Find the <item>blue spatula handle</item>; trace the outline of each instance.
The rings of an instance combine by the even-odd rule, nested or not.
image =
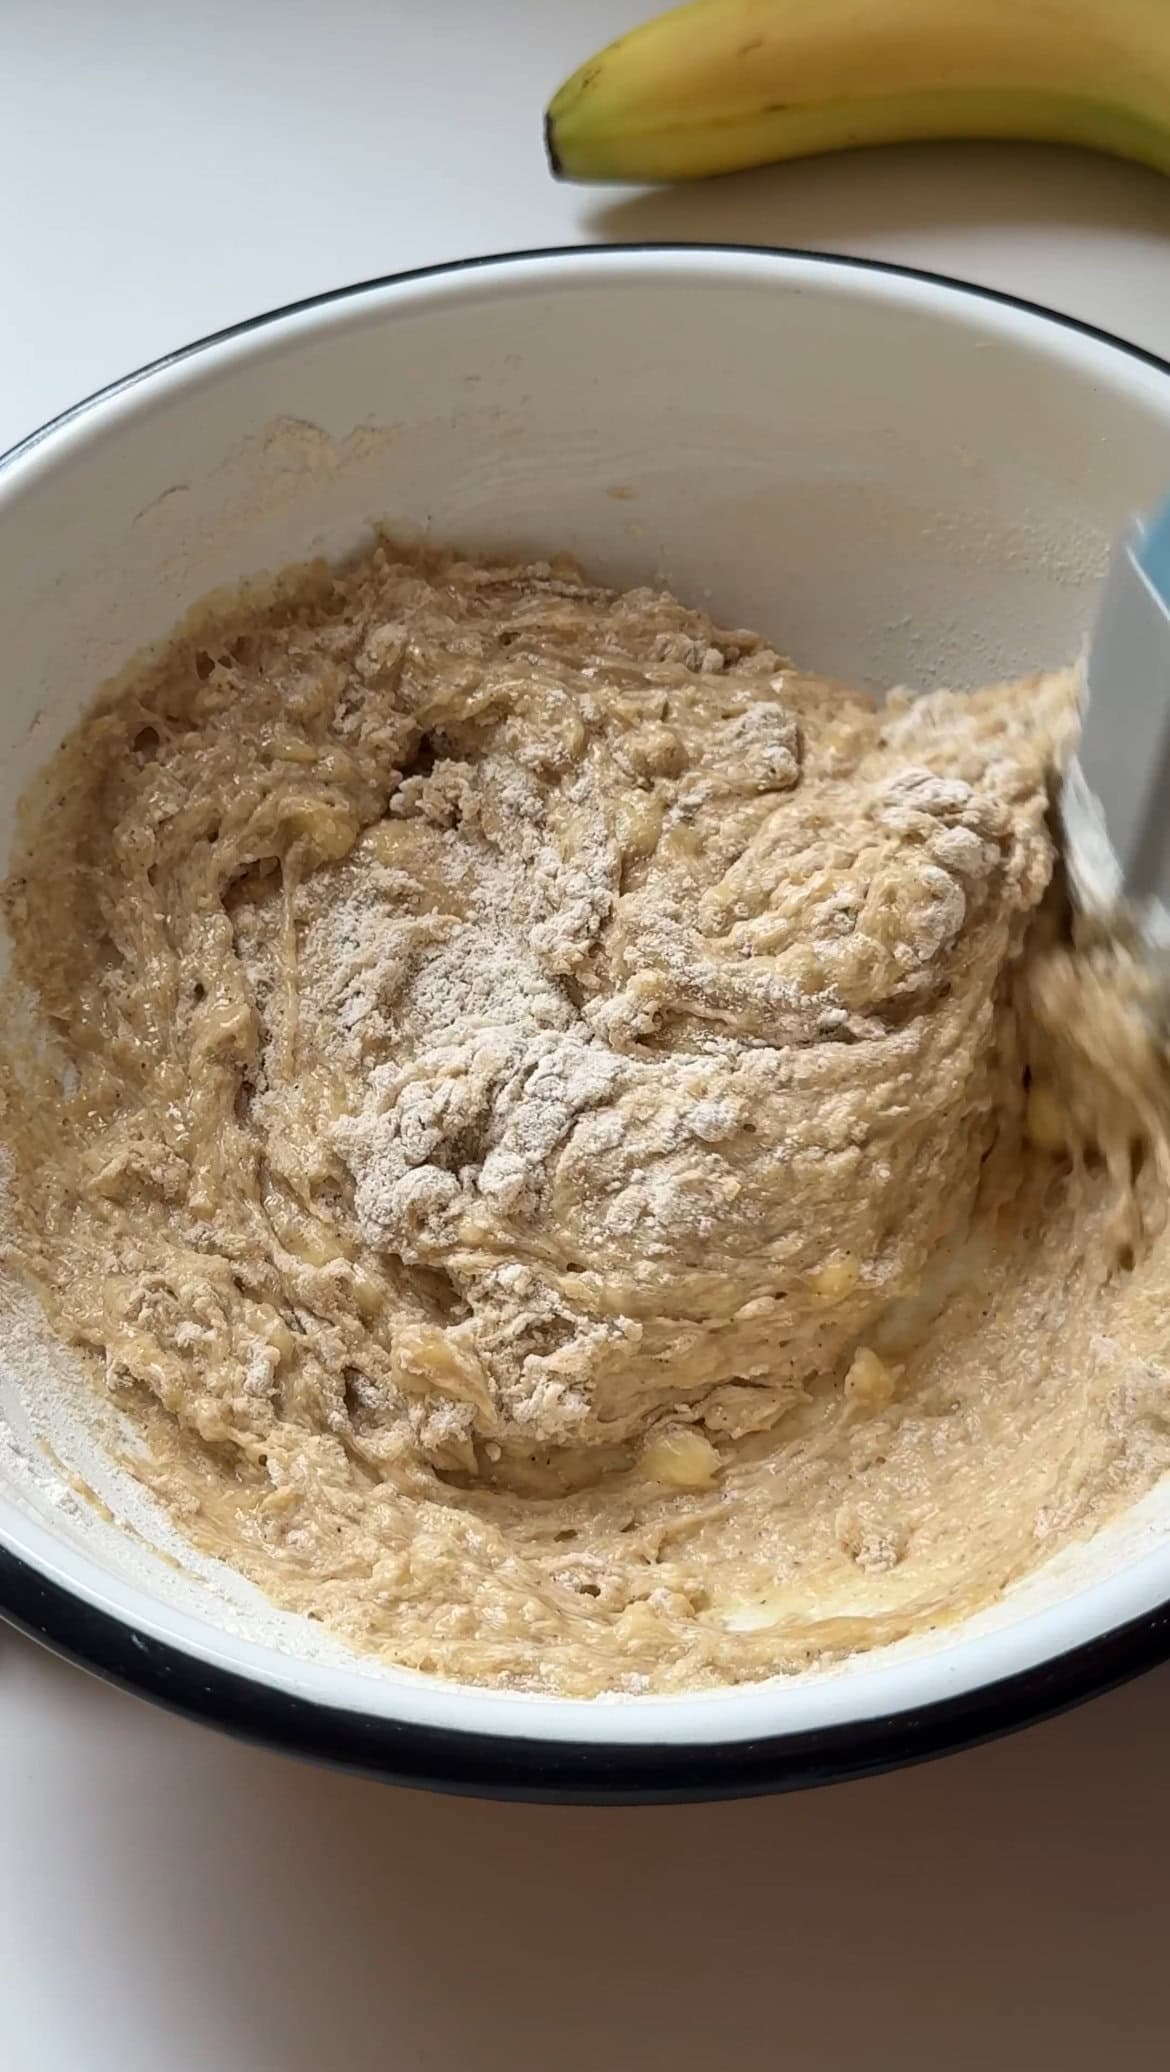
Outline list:
[[[1152,586],[1166,602],[1170,604],[1170,497],[1146,523],[1137,544],[1136,555],[1139,564]]]

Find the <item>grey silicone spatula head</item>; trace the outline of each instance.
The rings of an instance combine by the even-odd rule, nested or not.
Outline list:
[[[1170,952],[1170,501],[1146,526],[1135,525],[1115,550],[1088,653],[1082,731],[1076,756],[1066,778],[1062,802],[1067,859],[1074,890],[1084,907],[1104,918],[1124,914],[1153,947]]]

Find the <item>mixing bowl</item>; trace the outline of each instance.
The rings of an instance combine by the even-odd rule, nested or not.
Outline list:
[[[568,550],[611,581],[661,579],[726,622],[757,625],[800,662],[858,682],[964,685],[1070,658],[1084,636],[1112,533],[1170,482],[1170,368],[1100,333],[991,294],[893,268],[766,250],[666,247],[532,253],[453,265],[346,289],[248,322],[167,357],[79,405],[8,454],[0,471],[0,836],[7,851],[15,798],[100,684],[208,593],[252,573],[359,545],[373,521],[484,551]],[[314,1623],[275,1610],[237,1576],[190,1552],[108,1451],[110,1432],[96,1394],[11,1332],[0,1356],[0,1604],[15,1621],[90,1668],[189,1714],[277,1746],[415,1783],[517,1796],[628,1800],[742,1793],[842,1777],[965,1743],[1075,1700],[1170,1652],[1170,1480],[1087,1543],[1071,1547],[976,1616],[820,1672],[687,1697],[578,1701],[455,1686],[355,1657]]]

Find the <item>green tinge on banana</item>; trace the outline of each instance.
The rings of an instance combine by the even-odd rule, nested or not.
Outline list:
[[[546,113],[546,139],[554,173],[575,180],[676,180],[732,171],[784,159],[880,143],[945,138],[1010,139],[1080,144],[1170,171],[1170,0],[695,0],[628,33],[583,65],[559,90]]]

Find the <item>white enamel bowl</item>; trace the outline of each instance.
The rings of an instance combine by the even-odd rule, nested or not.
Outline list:
[[[549,253],[474,262],[343,291],[245,324],[133,375],[32,437],[0,464],[0,810],[6,847],[14,799],[101,682],[207,593],[244,575],[355,546],[375,519],[482,550],[567,549],[614,581],[658,577],[727,620],[761,626],[800,661],[856,681],[966,684],[1070,657],[1086,630],[1111,533],[1170,483],[1170,369],[1097,334],[980,292],[882,267],[765,251],[670,247]],[[276,1745],[409,1781],[522,1796],[644,1799],[766,1790],[850,1774],[954,1746],[1072,1701],[1170,1652],[1170,1484],[972,1620],[825,1673],[689,1698],[568,1701],[450,1686],[351,1657],[312,1624],[273,1611],[246,1584],[185,1552],[106,1455],[83,1395],[10,1349],[0,1380],[0,1607],[62,1651],[164,1703]],[[71,1472],[102,1493],[105,1513],[74,1499]]]

